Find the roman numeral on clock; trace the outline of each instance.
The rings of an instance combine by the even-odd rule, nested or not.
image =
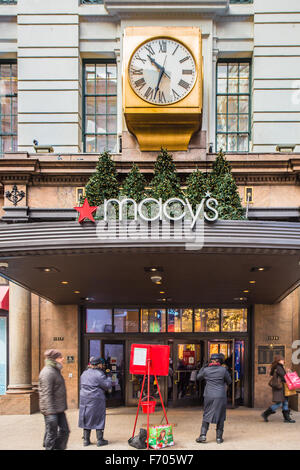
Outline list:
[[[135,57],[136,60],[139,60],[143,62],[143,64],[146,63],[146,59],[141,58],[138,53]]]
[[[182,72],[183,75],[191,75],[193,73],[192,69],[183,69]]]
[[[177,45],[172,54],[173,56],[175,54],[179,46],[180,45]]]
[[[149,86],[144,95],[144,97],[148,99],[152,99],[153,95],[154,89],[150,87]]]
[[[190,84],[181,79],[178,84],[180,86],[186,89],[187,90],[190,86]]]
[[[151,55],[154,55],[155,53],[152,47],[150,46],[152,45],[146,45],[145,48]]]
[[[159,94],[158,99],[159,103],[166,103],[166,99],[164,93],[160,91],[159,90]]]
[[[189,59],[189,56],[187,56],[185,57],[178,62],[182,63]]]
[[[167,42],[164,40],[160,41],[159,42],[159,52],[166,53],[167,49]]]
[[[137,89],[138,88],[140,90],[144,87],[146,83],[144,79],[145,78],[142,78],[138,80],[134,82],[134,83]]]
[[[180,96],[173,88],[172,90],[173,96],[175,100],[179,99],[180,97]]]
[[[131,71],[132,74],[135,75],[142,75],[143,73],[143,69],[136,69],[132,68]]]

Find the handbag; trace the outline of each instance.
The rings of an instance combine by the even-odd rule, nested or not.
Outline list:
[[[290,390],[288,387],[287,383],[284,383],[284,396],[287,397],[293,396],[297,394],[298,393],[294,390]]]
[[[298,372],[288,372],[287,374],[286,372],[285,378],[284,376],[288,389],[291,390],[295,390],[300,388],[300,379],[297,373]]]
[[[281,390],[283,385],[279,376],[278,375],[276,370],[275,370],[273,375],[270,380],[268,384],[270,387],[276,390]]]

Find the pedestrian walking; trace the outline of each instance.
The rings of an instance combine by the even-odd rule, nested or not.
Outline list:
[[[108,441],[103,439],[105,425],[106,413],[106,399],[105,392],[111,389],[112,385],[112,381],[110,371],[107,375],[104,371],[105,367],[105,363],[104,359],[91,357],[88,367],[82,374],[80,378],[80,394],[79,417],[78,427],[83,428],[83,436],[84,440],[83,445],[87,446],[91,444],[90,439],[91,430],[95,429],[97,438],[97,447],[108,445]]]
[[[65,413],[67,406],[67,400],[65,382],[61,373],[64,359],[60,351],[54,349],[50,349],[45,352],[45,365],[39,375],[39,404],[41,413],[44,415],[45,425],[45,432],[43,445],[46,450],[65,450],[66,448],[69,436],[69,428]]]
[[[268,422],[268,418],[271,414],[275,414],[278,408],[282,407],[282,411],[284,422],[289,423],[296,423],[291,417],[288,402],[288,398],[285,394],[285,382],[286,384],[285,378],[286,372],[284,366],[285,362],[283,357],[279,355],[275,355],[274,360],[271,367],[270,374],[273,377],[269,383],[272,388],[272,400],[274,404],[268,407],[261,415],[266,423]]]
[[[206,383],[204,393],[204,409],[203,418],[200,435],[195,441],[201,443],[206,443],[206,436],[210,423],[216,424],[216,443],[221,444],[223,440],[224,423],[226,419],[227,394],[226,385],[230,385],[232,381],[231,377],[226,368],[222,366],[224,359],[224,354],[212,354],[208,365],[202,367],[197,376],[197,381],[205,380]]]

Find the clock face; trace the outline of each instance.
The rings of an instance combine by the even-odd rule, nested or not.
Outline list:
[[[147,102],[157,105],[162,105],[173,104],[184,98],[193,88],[196,78],[196,65],[192,55],[186,47],[176,40],[165,38],[156,38],[145,43],[136,50],[131,59],[129,65],[129,78],[131,86],[137,95]]]

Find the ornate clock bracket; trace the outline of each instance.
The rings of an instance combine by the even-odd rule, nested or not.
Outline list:
[[[138,112],[125,115],[128,130],[136,136],[141,151],[152,151],[159,150],[163,147],[171,151],[187,151],[191,136],[201,128],[201,114],[197,113],[189,113],[188,109],[183,118],[181,113],[174,112],[171,114],[164,113],[160,114],[151,114]]]

